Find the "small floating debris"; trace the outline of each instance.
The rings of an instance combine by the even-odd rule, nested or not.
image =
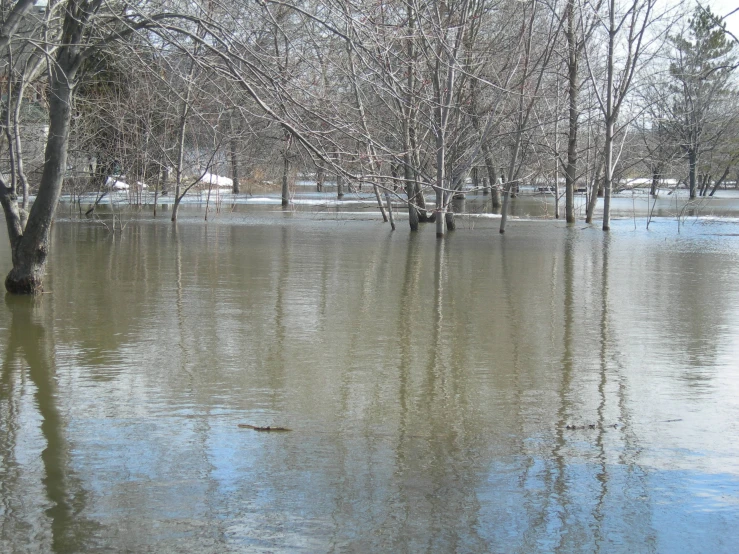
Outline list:
[[[260,432],[287,432],[292,430],[285,427],[276,427],[268,426],[264,427],[256,426],[248,424],[238,424],[238,428],[248,428]]]
[[[584,430],[588,429],[593,430],[597,427],[595,424],[579,425],[569,424],[565,426],[565,429],[570,430]],[[607,426],[615,429],[619,426],[615,423]]]

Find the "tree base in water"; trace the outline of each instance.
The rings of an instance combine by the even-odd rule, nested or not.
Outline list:
[[[13,269],[6,278],[5,283],[6,291],[11,294],[18,295],[35,295],[43,292],[43,286],[41,278],[32,272],[20,271]]]

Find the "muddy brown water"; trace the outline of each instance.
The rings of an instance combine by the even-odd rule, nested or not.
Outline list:
[[[430,226],[412,237],[401,220],[396,233],[372,217],[240,209],[222,212],[204,224],[202,209],[184,207],[179,224],[145,214],[123,215],[124,231],[113,236],[100,222],[61,219],[55,224],[45,294],[35,300],[7,298],[0,308],[0,552],[732,552],[739,537],[739,225],[733,220],[687,220],[678,235],[675,220],[659,219],[646,231],[644,221],[616,220],[609,235],[583,224],[513,220],[505,237],[497,233],[497,220],[462,218],[458,230],[439,242]],[[0,271],[9,271],[7,238],[0,236]],[[257,432],[238,424],[290,428],[288,433]]]

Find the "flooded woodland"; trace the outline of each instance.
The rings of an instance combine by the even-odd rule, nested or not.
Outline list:
[[[457,229],[438,240],[431,224],[412,234],[403,219],[393,233],[376,212],[314,205],[285,211],[271,204],[223,206],[205,222],[203,205],[183,205],[177,224],[146,210],[100,208],[97,218],[78,218],[63,204],[54,225],[44,293],[36,298],[6,296],[0,314],[0,551],[14,552],[731,552],[739,538],[739,220],[731,217],[683,217],[654,217],[647,231],[644,213],[632,213],[629,199],[607,234],[598,227],[526,216],[542,208],[541,201],[519,198],[506,235],[499,234],[496,217],[458,216]],[[10,270],[8,241],[0,238],[0,271]],[[243,426],[288,428],[289,432],[264,432]],[[115,214],[123,231],[110,231]]]

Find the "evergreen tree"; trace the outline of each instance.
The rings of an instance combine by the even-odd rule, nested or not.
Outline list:
[[[713,125],[720,117],[720,104],[730,93],[730,79],[734,64],[733,52],[734,42],[729,40],[723,22],[708,9],[697,7],[686,31],[669,39],[674,48],[670,66],[672,101],[672,119],[675,135],[680,141],[688,162],[688,178],[690,198],[695,198],[697,189],[697,171],[700,155],[706,145],[721,139],[717,132],[722,125]]]

